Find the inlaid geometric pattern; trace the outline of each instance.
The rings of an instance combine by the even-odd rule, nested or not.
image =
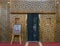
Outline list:
[[[40,37],[41,41],[46,42],[54,42],[56,38],[56,15],[54,14],[40,14]]]
[[[57,21],[57,26],[56,37],[56,41],[58,41],[59,43],[60,39],[60,3],[57,8],[58,8],[57,12],[58,10],[57,18],[58,16]]]
[[[42,1],[44,2],[40,1],[27,1],[15,0],[11,0],[11,6],[10,4],[11,9],[11,13],[12,12],[24,13],[22,12],[27,13],[39,13],[43,11],[44,12],[55,12],[55,2],[53,1]]]
[[[44,11],[42,12],[54,12],[55,10],[55,2],[53,1],[46,1],[42,2],[38,1],[22,1],[14,0],[10,0],[12,1],[10,7],[11,5],[11,12],[15,12],[24,13],[22,12],[28,13],[33,12],[31,13],[35,12],[33,13],[37,12],[36,13]],[[56,30],[56,18],[55,14],[39,14],[41,15],[40,18],[40,36],[41,34],[40,39],[44,42],[48,42],[52,41],[50,42],[55,41],[55,36],[57,35],[53,35],[56,33],[54,33]],[[11,30],[12,29],[8,30],[9,26],[8,27],[9,23],[10,23],[10,27],[11,25],[12,24],[15,17],[18,17],[19,18],[21,14],[11,14],[10,16],[12,20],[9,20],[8,14],[9,15],[8,13],[7,15],[7,11],[6,6],[4,7],[5,6],[1,7],[0,8],[0,41],[6,41],[4,42],[12,40],[11,39]],[[60,27],[59,29],[60,25],[60,20],[58,23],[58,29],[57,33],[58,33],[57,39],[59,42],[60,38],[59,40],[60,36],[60,32],[59,34],[60,30]],[[23,35],[24,33],[25,35],[23,37],[25,41],[26,32],[25,34],[24,29],[25,31],[26,29],[26,27],[23,27]],[[21,16],[21,19],[24,19],[24,17],[22,18]],[[9,21],[13,21],[11,23]],[[21,21],[24,22],[24,21],[25,20]],[[25,16],[25,15],[24,14],[24,16]],[[59,17],[60,17],[60,16],[59,15]],[[26,24],[26,21],[25,22]],[[23,22],[23,24],[24,24],[24,23]],[[47,25],[47,23],[48,23],[48,24]],[[25,26],[26,26],[26,25],[25,24]],[[11,28],[12,28],[13,27],[11,27]],[[26,36],[26,38],[27,38],[27,37]],[[8,40],[7,41],[7,39],[8,39]]]
[[[1,29],[0,32],[1,30],[1,40],[3,41],[4,40],[5,42],[7,40],[6,36],[7,36],[6,32],[7,33],[6,27],[7,27],[6,23],[7,17],[6,19],[7,14],[6,10],[7,11],[5,6],[3,6],[5,7],[1,6],[1,14],[0,21],[1,27],[0,25]],[[6,38],[6,39],[5,40],[5,38]],[[2,40],[2,39],[3,39],[3,40]]]
[[[15,23],[15,18],[19,18],[19,24],[21,24],[21,33],[22,41],[26,41],[27,39],[27,32],[26,34],[27,30],[26,27],[27,29],[26,23],[27,25],[26,15],[28,14],[11,14],[10,19],[10,31],[12,32],[13,30],[13,26]],[[16,37],[16,41],[19,41],[17,39]],[[11,33],[11,34],[12,34],[12,33]]]
[[[4,42],[2,41],[9,41],[10,39],[10,32],[8,28],[11,28],[8,26],[9,24],[8,20],[9,22],[8,18],[7,7],[6,5],[2,5],[0,11],[1,9],[0,18],[0,41]],[[8,39],[9,40],[7,40],[7,39]]]

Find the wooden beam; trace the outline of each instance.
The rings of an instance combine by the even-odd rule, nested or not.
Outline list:
[[[39,14],[56,14],[56,12],[36,12]],[[17,12],[12,12],[9,14],[29,14],[25,12],[22,12],[24,13]]]

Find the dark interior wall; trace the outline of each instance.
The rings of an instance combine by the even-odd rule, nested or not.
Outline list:
[[[28,41],[39,41],[39,14],[37,13],[29,13],[31,14],[27,14],[27,34],[28,36],[27,35]]]

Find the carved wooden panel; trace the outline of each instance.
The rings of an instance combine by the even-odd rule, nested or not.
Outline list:
[[[60,42],[60,4],[58,4],[57,9],[57,26],[56,37],[56,41]]]
[[[26,37],[27,39],[26,34],[26,15],[28,14],[11,14],[10,19],[10,29],[12,33],[13,28],[13,24],[15,24],[15,18],[19,18],[19,22],[22,26],[22,31],[21,29],[22,33],[22,41],[26,41],[27,40]]]
[[[7,15],[7,6],[5,5],[1,5],[1,10],[0,8],[1,12],[0,15],[1,13],[0,18],[0,26],[1,34],[1,38],[0,36],[2,43],[4,41],[9,41],[10,36],[9,35],[10,33],[8,29],[7,31],[8,26]],[[7,39],[8,39],[9,40],[7,40]]]
[[[49,12],[47,13],[51,12],[55,12],[55,1],[38,1],[38,0],[36,1],[32,1],[28,0],[30,1],[25,0],[27,1],[21,0],[11,0],[11,5],[10,3],[11,11],[12,12],[13,12],[17,13],[15,12],[20,13],[34,13],[47,12],[45,13]]]
[[[1,32],[2,28],[1,25],[2,27],[1,22],[1,5],[0,8],[0,42],[2,38],[1,39],[2,35],[1,37],[2,33]]]
[[[54,14],[41,14],[39,15],[40,21],[40,25],[39,23],[40,27],[40,37],[41,41],[46,42],[54,42],[56,38],[56,31],[55,33],[56,29],[56,15]]]

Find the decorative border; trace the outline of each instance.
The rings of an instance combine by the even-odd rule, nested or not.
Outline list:
[[[56,8],[55,7],[55,1],[42,1],[44,2],[40,1],[23,1],[17,0],[19,1],[15,0],[11,0],[11,5],[10,3],[11,11],[12,12],[13,12],[17,13],[15,12],[20,13],[34,13],[47,12],[45,13],[50,12],[52,13],[53,11],[55,13],[56,9],[55,11]]]

